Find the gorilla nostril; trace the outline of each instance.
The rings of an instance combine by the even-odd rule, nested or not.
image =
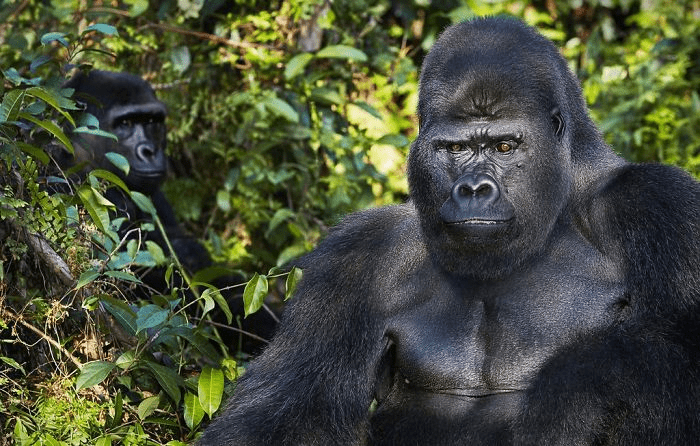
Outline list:
[[[487,195],[491,193],[492,189],[491,185],[489,184],[480,184],[476,190],[475,195]]]
[[[496,200],[500,195],[499,189],[497,184],[491,176],[484,174],[468,175],[462,177],[454,184],[452,192],[452,199],[458,202],[464,203],[473,199],[477,200],[492,201]]]
[[[149,160],[155,156],[155,149],[152,145],[148,144],[139,144],[136,149],[136,155],[140,160],[145,161]]]

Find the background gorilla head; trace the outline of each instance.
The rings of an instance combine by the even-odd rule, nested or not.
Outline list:
[[[116,134],[118,141],[99,136],[86,134],[76,134],[73,138],[76,151],[75,162],[87,161],[92,167],[110,170],[124,179],[130,189],[148,193],[155,191],[165,177],[167,164],[165,155],[166,137],[165,119],[166,113],[166,106],[157,99],[151,86],[140,77],[129,74],[93,70],[88,74],[80,72],[65,83],[64,87],[75,89],[74,98],[85,106],[86,111],[98,118],[101,129]],[[125,156],[131,166],[127,176],[104,156],[109,152],[115,152]]]
[[[408,168],[411,196],[419,212],[428,247],[437,265],[454,274],[489,278],[500,277],[542,250],[576,187],[590,182],[585,178],[600,159],[609,158],[609,153],[588,115],[577,81],[552,43],[517,20],[490,17],[449,27],[437,41],[423,63],[418,108],[420,132],[411,149]]]

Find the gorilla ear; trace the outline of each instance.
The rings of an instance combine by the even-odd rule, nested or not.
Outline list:
[[[550,113],[553,126],[556,134],[560,139],[563,137],[566,126],[565,122],[561,114],[559,107],[555,106]]]

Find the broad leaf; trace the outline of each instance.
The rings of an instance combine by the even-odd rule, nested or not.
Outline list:
[[[184,397],[184,416],[186,424],[190,429],[194,429],[201,421],[204,415],[204,411],[200,403],[198,397],[191,393],[192,392],[187,392]]]
[[[198,386],[198,398],[203,410],[211,417],[220,406],[224,387],[224,377],[223,372],[219,369],[215,369],[211,367],[207,366],[202,371],[199,377]]]
[[[76,391],[93,386],[102,382],[116,366],[114,363],[103,361],[94,361],[82,365],[80,374],[76,380]]]
[[[358,49],[349,46],[341,45],[335,45],[333,46],[329,46],[322,49],[316,54],[317,57],[322,58],[335,58],[353,60],[361,62],[367,61],[367,57],[365,53]]]
[[[296,289],[297,285],[301,279],[303,275],[301,268],[293,267],[289,273],[287,277],[286,281],[285,301],[292,297]]]
[[[244,304],[244,312],[246,317],[251,314],[259,310],[262,306],[265,298],[268,292],[268,282],[266,276],[256,273],[246,285],[243,296]]]

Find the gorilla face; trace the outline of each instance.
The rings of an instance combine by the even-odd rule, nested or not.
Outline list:
[[[94,166],[112,171],[123,179],[130,189],[146,193],[151,193],[157,190],[160,184],[165,177],[167,164],[165,153],[166,139],[165,117],[167,112],[164,104],[157,100],[151,86],[139,77],[123,73],[115,73],[100,71],[93,71],[86,75],[80,73],[67,82],[65,86],[76,89],[75,96],[86,104],[86,110],[96,116],[100,122],[100,128],[117,136],[118,141],[94,135],[79,134],[75,137],[76,149],[76,157],[78,161],[87,161]],[[128,160],[130,168],[127,176],[104,156],[109,152],[115,152],[121,154]]]
[[[453,274],[483,278],[499,278],[542,250],[568,198],[572,180],[570,153],[565,140],[565,120],[557,104],[556,95],[537,72],[537,65],[531,74],[511,71],[507,60],[532,57],[527,54],[491,54],[478,46],[454,44],[430,53],[440,55],[442,60],[426,59],[421,79],[420,133],[411,150],[408,167],[412,198],[419,213],[428,248],[438,266]],[[514,62],[512,66],[529,66]]]

